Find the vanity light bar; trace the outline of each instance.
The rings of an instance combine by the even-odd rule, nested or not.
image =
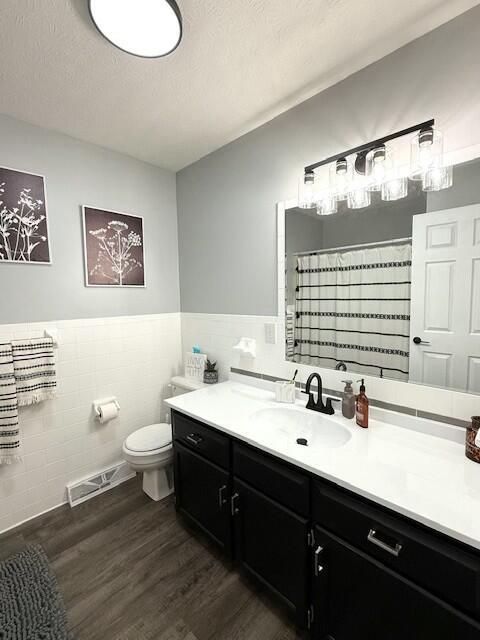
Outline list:
[[[316,169],[323,166],[345,158],[351,155],[364,153],[381,146],[390,141],[407,135],[419,131],[431,129],[435,123],[435,119],[431,119],[424,122],[410,127],[356,147],[307,166],[304,169],[305,174],[313,172]]]

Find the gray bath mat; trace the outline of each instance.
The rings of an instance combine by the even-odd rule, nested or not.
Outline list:
[[[31,545],[19,553],[0,563],[0,640],[72,640],[72,636],[68,633],[66,614],[62,598],[59,593],[55,577],[43,549],[37,545]]]

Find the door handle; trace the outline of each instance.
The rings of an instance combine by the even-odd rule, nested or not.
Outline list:
[[[201,443],[203,439],[198,435],[194,433],[193,433],[186,435],[185,438],[188,442],[196,446],[197,446]]]
[[[323,548],[322,546],[318,546],[314,553],[314,571],[315,577],[318,577],[320,573],[324,570],[324,568],[320,563],[320,559],[324,549]]]
[[[218,489],[218,498],[219,508],[222,509],[224,504],[226,504],[227,500],[225,499],[223,494],[227,489],[227,487],[228,486],[224,485]]]
[[[231,497],[230,502],[231,500],[231,515],[234,516],[238,513],[239,513],[239,508],[235,506],[235,503],[238,498],[239,498],[239,495],[236,491]]]
[[[425,341],[420,338],[421,337],[415,336],[413,339],[413,343],[417,345],[428,345],[432,344],[428,341]]]
[[[402,548],[402,544],[397,542],[394,547],[393,547],[388,544],[377,538],[377,531],[374,529],[370,529],[367,539],[368,541],[381,549],[386,552],[396,557],[398,557]]]

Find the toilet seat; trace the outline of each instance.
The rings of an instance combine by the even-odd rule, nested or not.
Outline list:
[[[127,437],[124,443],[124,450],[128,451],[131,455],[154,455],[163,451],[167,451],[171,449],[172,441],[172,434],[171,425],[164,423],[158,423],[141,428],[137,430]]]

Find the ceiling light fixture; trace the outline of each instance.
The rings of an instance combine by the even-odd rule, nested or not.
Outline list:
[[[359,209],[369,206],[371,202],[371,192],[376,192],[385,201],[397,200],[408,196],[408,179],[422,181],[423,191],[438,191],[452,186],[452,167],[444,165],[442,133],[434,128],[434,119],[431,120],[385,136],[305,167],[300,184],[299,199],[299,207],[312,209],[316,206],[320,214],[327,215],[337,211],[332,199],[339,201],[347,199],[347,206],[352,209]],[[411,151],[410,166],[396,166],[392,149],[388,147],[387,143],[412,133],[416,134],[411,142]],[[314,187],[317,169],[329,165],[329,188],[320,190],[318,195]]]
[[[111,44],[128,53],[139,57],[152,58],[163,57],[175,50],[179,44],[182,36],[182,17],[178,6],[175,0],[89,0],[89,9],[92,20],[98,30]]]
[[[335,160],[337,161],[331,166],[330,178],[330,182],[336,198],[339,201],[345,200],[347,197],[351,181],[352,181],[352,165],[348,161],[346,157],[341,157]]]
[[[369,178],[369,191],[381,191],[382,185],[386,178],[388,172],[392,166],[392,152],[386,148],[385,144],[382,144],[368,152],[366,155],[365,175]]]
[[[425,175],[428,171],[443,167],[443,136],[440,131],[431,127],[426,127],[421,129],[411,142],[410,178],[413,180],[424,180]]]
[[[315,175],[314,171],[305,171],[299,182],[299,192],[298,199],[300,207],[306,209],[317,208],[315,189]]]

